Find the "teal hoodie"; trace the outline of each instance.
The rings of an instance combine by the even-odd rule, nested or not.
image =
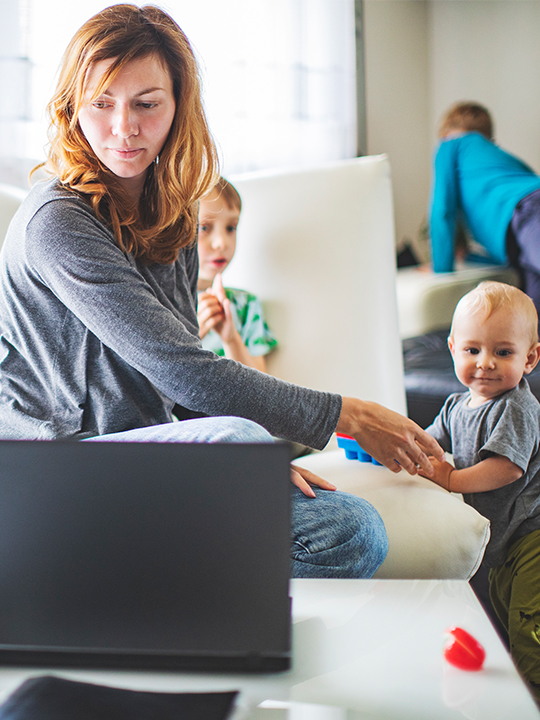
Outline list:
[[[473,132],[442,140],[435,151],[430,206],[430,230],[433,267],[435,272],[451,272],[454,268],[454,245],[457,223],[462,218],[476,241],[486,250],[490,260],[499,264],[507,264],[506,233],[516,206],[523,198],[540,188],[540,179],[532,169],[519,159],[501,149],[481,134]]]

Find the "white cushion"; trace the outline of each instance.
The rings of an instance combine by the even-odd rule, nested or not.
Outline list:
[[[333,483],[341,490],[364,498],[376,508],[384,521],[389,540],[389,552],[384,562],[375,574],[375,578],[406,579],[470,579],[480,565],[490,534],[489,521],[461,499],[426,479],[418,476],[411,477],[403,471],[396,475],[384,467],[347,459],[342,449],[301,457],[294,463],[309,470]]]

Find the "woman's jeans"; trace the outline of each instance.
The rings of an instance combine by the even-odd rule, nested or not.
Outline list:
[[[292,492],[291,563],[291,576],[297,578],[370,578],[384,560],[388,549],[388,540],[383,522],[378,513],[368,502],[358,497],[337,491],[326,491],[315,487],[316,498],[308,498],[297,488],[291,485]],[[263,428],[252,421],[235,417],[215,417],[189,420],[142,428],[92,438],[85,441],[134,442],[149,442],[248,443],[273,442],[271,435]]]

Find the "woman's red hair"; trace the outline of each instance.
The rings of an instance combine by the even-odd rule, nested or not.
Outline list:
[[[175,261],[178,251],[196,238],[198,200],[215,185],[218,173],[217,155],[202,106],[198,66],[188,39],[170,16],[157,7],[118,4],[101,11],[85,23],[77,32],[66,49],[61,66],[56,92],[48,106],[51,121],[49,131],[50,144],[46,166],[63,184],[88,197],[98,218],[110,225],[120,247],[149,263],[169,264]],[[153,163],[148,170],[145,187],[138,207],[133,208],[114,174],[97,159],[81,130],[77,119],[85,90],[85,82],[92,65],[103,60],[114,60],[97,87],[95,96],[99,95],[127,62],[151,55],[157,56],[170,71],[177,110],[169,134],[159,156],[159,164]]]

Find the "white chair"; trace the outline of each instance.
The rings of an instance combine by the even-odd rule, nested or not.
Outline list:
[[[269,372],[291,382],[380,402],[400,412],[405,412],[405,397],[395,292],[395,254],[393,208],[390,169],[386,155],[344,161],[307,170],[252,174],[231,178],[242,197],[243,207],[238,233],[237,253],[223,280],[226,284],[251,290],[263,301],[268,320],[280,343],[279,350],[268,358]]]
[[[345,161],[306,170],[249,174],[230,178],[242,196],[243,208],[238,234],[237,255],[224,277],[225,285],[247,289],[261,297],[269,323],[280,341],[279,349],[269,359],[269,371],[284,379],[307,386],[376,401],[405,413],[405,398],[396,295],[395,246],[390,168],[386,155]],[[387,469],[346,459],[342,449],[313,454],[297,462],[335,483],[339,488],[366,498],[379,510],[388,532],[391,550],[376,576],[398,578],[470,578],[480,564],[489,536],[489,522],[472,508],[424,478],[412,478],[403,472],[396,476]]]

